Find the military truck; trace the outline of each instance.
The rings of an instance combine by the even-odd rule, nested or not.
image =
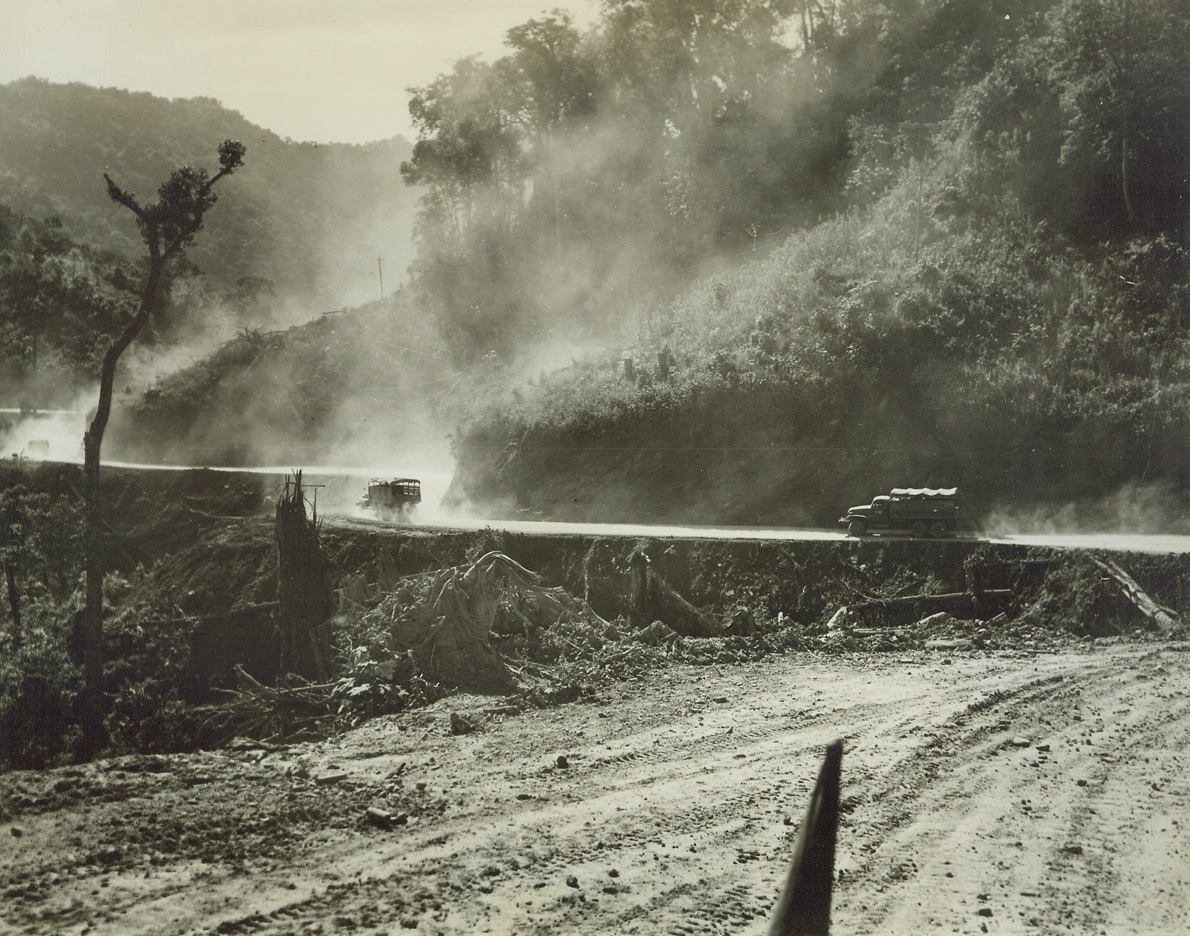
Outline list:
[[[852,507],[837,521],[846,528],[849,535],[859,537],[871,531],[905,531],[916,537],[945,537],[958,526],[960,518],[957,488],[893,488],[888,494],[874,497],[870,504]]]
[[[417,505],[421,502],[420,480],[409,478],[396,478],[389,480],[374,479],[370,481],[366,492],[358,506],[372,510],[384,521],[409,522]]]

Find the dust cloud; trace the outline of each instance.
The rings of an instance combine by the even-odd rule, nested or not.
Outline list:
[[[984,520],[982,532],[992,538],[1015,535],[1112,534],[1190,534],[1190,516],[1187,512],[1186,499],[1171,482],[1134,482],[1122,486],[1107,497],[1025,508],[1000,506],[992,509]]]
[[[97,392],[83,393],[65,407],[53,409],[40,409],[0,408],[0,457],[15,460],[44,460],[81,462],[83,454],[83,437],[86,430],[89,408],[94,406]]]

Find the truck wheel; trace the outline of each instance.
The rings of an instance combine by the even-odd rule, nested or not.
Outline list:
[[[931,536],[938,538],[946,536],[949,531],[948,525],[944,522],[939,521],[931,524],[929,532]]]
[[[922,521],[915,521],[910,525],[909,530],[912,536],[920,538],[926,536],[928,531],[926,523]]]
[[[860,537],[866,534],[867,528],[866,524],[860,520],[851,520],[848,526],[848,534],[855,537]]]

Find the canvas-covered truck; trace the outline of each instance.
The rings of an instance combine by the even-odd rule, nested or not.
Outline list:
[[[960,518],[957,488],[894,488],[888,494],[874,497],[870,504],[851,507],[838,522],[846,528],[849,535],[858,537],[873,531],[905,531],[916,537],[944,537],[958,527]]]
[[[397,478],[388,480],[372,479],[363,498],[359,503],[360,507],[371,510],[386,521],[409,522],[417,505],[421,502],[421,489],[419,480],[410,478]]]

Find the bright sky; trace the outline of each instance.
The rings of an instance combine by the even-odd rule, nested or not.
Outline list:
[[[599,0],[0,0],[0,84],[30,75],[50,80],[145,91],[167,98],[210,96],[262,127],[299,141],[360,143],[401,134],[412,140],[405,87],[427,83],[462,57],[478,53],[490,61],[502,54],[505,31],[554,7],[571,11],[582,28],[595,20]]]

